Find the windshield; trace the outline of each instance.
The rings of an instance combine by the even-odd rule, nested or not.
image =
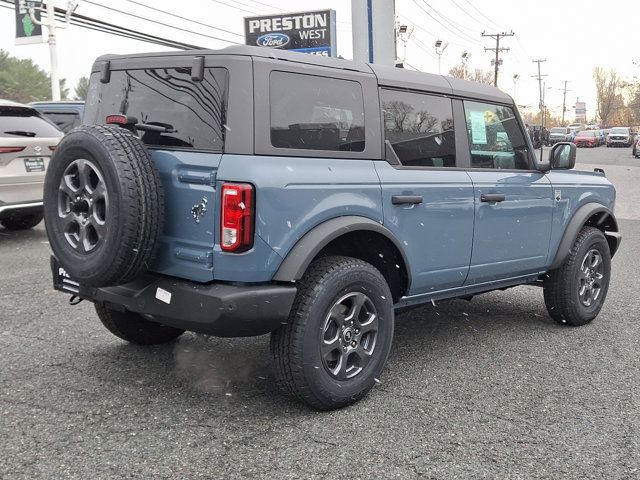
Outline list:
[[[593,137],[595,136],[595,132],[593,131],[582,131],[577,134],[577,137]]]
[[[562,127],[563,128],[555,127],[550,130],[551,133],[562,133],[562,134],[566,133],[566,129]]]
[[[629,129],[627,128],[612,128],[610,131],[610,133],[617,134],[627,134],[629,133]]]

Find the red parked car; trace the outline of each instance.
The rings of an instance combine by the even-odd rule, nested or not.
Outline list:
[[[585,130],[577,133],[577,134],[574,140],[574,144],[578,147],[584,146],[589,147],[596,147],[599,145],[598,138],[595,131],[591,130]]]

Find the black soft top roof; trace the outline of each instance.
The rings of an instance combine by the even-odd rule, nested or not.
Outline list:
[[[311,55],[283,50],[241,45],[235,45],[217,50],[193,50],[122,55],[104,55],[98,58],[94,64],[92,71],[96,72],[100,71],[100,65],[106,61],[129,60],[158,57],[164,58],[205,56],[214,55],[235,55],[277,59],[285,61],[375,74],[379,85],[393,87],[427,91],[445,94],[486,100],[506,104],[513,104],[512,97],[492,86],[463,80],[451,77],[374,64],[360,63],[344,59]]]

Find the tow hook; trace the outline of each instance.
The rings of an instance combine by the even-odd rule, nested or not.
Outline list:
[[[71,295],[71,297],[69,299],[69,304],[73,306],[77,305],[83,301],[84,299],[76,295]]]

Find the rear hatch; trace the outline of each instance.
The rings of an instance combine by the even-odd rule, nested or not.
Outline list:
[[[130,68],[132,62],[123,62],[122,69],[117,62],[111,62],[110,77],[106,83],[101,82],[101,73],[92,73],[83,124],[104,124],[108,115],[121,114],[137,118],[137,123],[157,127],[139,132],[140,139],[146,144],[154,163],[160,174],[164,190],[164,226],[157,257],[150,270],[163,274],[203,282],[213,280],[213,250],[215,241],[214,214],[216,210],[215,181],[224,145],[226,101],[228,80],[227,69],[218,67],[205,68],[202,81],[194,82],[191,77],[191,68],[178,59],[172,64],[163,63],[156,67],[151,60],[136,62],[146,68]]]
[[[0,105],[0,204],[11,204],[42,201],[42,185],[44,174],[55,146],[59,143],[63,133],[31,107]]]

